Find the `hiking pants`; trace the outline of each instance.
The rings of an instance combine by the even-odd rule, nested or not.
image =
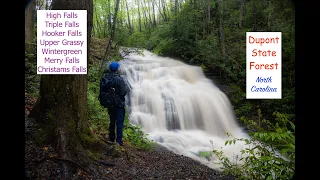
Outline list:
[[[109,140],[113,142],[115,139],[115,125],[116,127],[116,141],[118,142],[122,142],[123,129],[124,123],[125,111],[124,107],[111,107],[109,108],[108,109],[108,113],[110,118],[109,131]]]

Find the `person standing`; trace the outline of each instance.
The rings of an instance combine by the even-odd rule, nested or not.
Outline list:
[[[105,85],[102,85],[102,83],[100,83],[100,93],[104,88],[108,88],[113,90],[113,99],[112,104],[106,107],[108,109],[108,113],[110,118],[109,131],[109,137],[108,141],[113,144],[115,140],[121,146],[123,146],[123,142],[122,138],[123,134],[123,130],[125,114],[125,96],[127,95],[128,91],[128,87],[126,83],[122,77],[120,76],[119,71],[120,64],[117,62],[112,62],[109,66],[110,71],[103,77],[109,82]],[[116,129],[116,134],[115,131],[115,127]]]

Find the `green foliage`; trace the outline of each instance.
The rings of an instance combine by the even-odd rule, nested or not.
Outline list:
[[[248,102],[245,102],[239,107],[235,110],[235,112],[238,117],[247,116],[251,116],[254,109],[255,109],[255,105],[247,101]]]
[[[264,2],[251,1],[245,2],[241,7],[239,2],[233,1],[219,2],[221,1],[211,1],[210,19],[208,19],[208,6],[194,2],[185,1],[179,9],[179,13],[175,14],[171,10],[170,21],[160,22],[152,31],[149,39],[144,47],[153,51],[158,54],[166,56],[176,57],[188,63],[199,65],[204,65],[210,69],[222,70],[222,76],[226,81],[236,83],[241,86],[245,85],[246,73],[246,47],[245,43],[246,39],[246,32],[255,31],[260,31],[265,32],[269,31],[282,32],[282,43],[283,49],[282,53],[283,73],[283,89],[294,87],[294,83],[295,77],[294,73],[295,63],[295,39],[294,34],[295,30],[294,19],[294,9],[293,4],[289,1],[278,1],[273,0]],[[221,54],[222,47],[220,27],[220,19],[222,19],[226,57]],[[284,107],[287,110],[291,111],[293,107]],[[270,107],[260,107],[265,111]],[[221,17],[221,4],[223,8],[223,13]],[[279,109],[270,109],[271,113]],[[241,28],[239,18],[242,13],[241,22]],[[282,107],[271,105],[274,107],[284,108]],[[286,102],[281,102],[282,106]]]
[[[212,151],[201,151],[200,153],[199,151],[199,156],[202,157],[207,158],[208,159],[212,157],[213,153]]]
[[[245,1],[241,6],[240,1],[213,1],[211,3],[210,19],[208,16],[208,6],[199,1],[186,1],[179,6],[177,15],[173,13],[174,3],[169,4],[169,9],[165,11],[166,15],[170,18],[163,18],[164,12],[159,15],[156,27],[151,28],[149,20],[147,22],[141,10],[142,33],[138,29],[138,17],[134,20],[133,16],[137,17],[137,7],[129,7],[130,17],[132,20],[132,26],[135,30],[132,35],[129,35],[127,24],[121,24],[127,20],[126,8],[122,8],[118,14],[118,20],[115,38],[118,44],[128,46],[148,49],[160,55],[174,57],[190,64],[201,66],[204,70],[214,72],[221,72],[222,77],[225,81],[232,85],[232,92],[228,94],[237,116],[241,122],[245,124],[249,130],[258,133],[267,133],[266,137],[271,137],[266,142],[262,140],[265,135],[252,136],[250,141],[255,139],[261,141],[259,145],[264,147],[275,146],[277,150],[282,148],[277,145],[278,136],[282,137],[287,132],[279,119],[286,119],[286,127],[290,128],[290,122],[294,119],[295,107],[295,27],[294,6],[291,1]],[[246,75],[246,32],[252,31],[270,32],[268,31],[282,32],[282,99],[272,100],[247,100],[245,87]],[[100,0],[96,0],[98,16],[96,16],[94,20],[96,32],[98,28],[97,17],[103,16],[104,20],[99,29],[109,29],[107,25],[107,15],[113,11],[114,7],[113,1],[109,10],[107,4]],[[254,168],[258,168],[258,161],[251,157],[252,164],[245,167],[252,167],[252,174],[256,171]],[[285,117],[279,117],[278,113],[276,118],[272,118],[275,111],[286,113]],[[266,170],[265,165],[262,158],[259,162],[262,169]],[[128,130],[127,134],[138,134],[135,130]],[[273,169],[276,166],[274,162],[271,166],[272,172],[276,173],[279,172]],[[222,52],[222,45],[224,44],[225,48],[225,57]],[[263,177],[267,180],[268,175],[264,174],[264,177],[256,176],[258,179]],[[222,41],[221,30],[223,31],[224,37],[224,43]],[[135,139],[132,135],[131,141],[136,142],[138,144]],[[208,157],[206,153],[201,153],[202,156]],[[98,75],[94,75],[88,79],[93,79]],[[233,169],[234,171],[239,170],[239,175],[242,169]],[[270,156],[275,157],[271,152],[268,152]],[[146,27],[143,26],[146,21]],[[108,36],[109,30],[106,30]],[[274,177],[280,177],[275,174]],[[104,34],[101,30],[100,34]],[[290,144],[289,139],[287,144]],[[249,168],[248,173],[250,176]]]
[[[229,94],[230,100],[234,107],[235,113],[237,117],[251,117],[253,116],[253,112],[256,110],[257,104],[255,100],[250,100],[246,99],[246,96],[245,89],[235,84],[232,84],[231,87],[231,93]]]
[[[174,48],[174,43],[173,39],[164,39],[162,40],[161,40],[154,50],[154,53],[160,55],[165,56],[170,55],[170,50]]]
[[[198,59],[197,62],[198,63],[202,63],[212,67],[220,67],[219,65],[222,63],[218,63],[223,59],[221,59],[221,55],[219,49],[219,42],[218,37],[212,34],[210,35],[208,35],[206,39],[202,39],[197,41],[196,47],[197,51],[196,59]]]
[[[174,49],[171,50],[175,52],[170,53],[176,56],[181,57],[183,60],[197,64],[196,62],[193,62],[196,57],[197,52],[196,43],[198,39],[202,39],[200,35],[197,35],[201,32],[204,25],[202,22],[203,10],[195,9],[194,9],[192,5],[187,2],[175,19],[172,21],[171,30],[172,39],[174,39]]]
[[[153,31],[147,43],[146,49],[153,50],[155,54],[167,56],[165,55],[171,55],[171,53],[174,48],[174,40],[171,35],[171,31],[170,26],[168,23],[164,23],[157,26]]]
[[[146,46],[147,37],[144,33],[137,31],[133,33],[130,37],[128,41],[128,46],[132,47],[141,48]]]
[[[47,136],[46,130],[45,132],[44,129],[38,129],[33,135],[33,137],[35,141],[36,144],[40,147],[46,144]]]
[[[151,35],[148,41],[148,46],[146,48],[150,50],[154,50],[160,42],[169,37],[170,37],[170,24],[166,23],[165,23],[158,25],[151,33]]]
[[[250,139],[232,137],[233,139],[226,141],[225,145],[235,144],[238,141],[243,141],[248,146],[241,150],[241,156],[237,157],[237,163],[233,163],[228,157],[224,156],[223,151],[213,150],[214,154],[219,158],[223,166],[224,173],[231,174],[238,177],[240,179],[291,179],[295,172],[295,125],[289,120],[287,115],[276,112],[274,114],[276,123],[274,125],[266,120],[262,121],[268,125],[268,131],[262,129],[253,121],[247,121],[247,125],[249,124],[256,127],[260,131],[250,133]],[[233,136],[231,134],[227,133],[229,136]]]
[[[109,126],[109,116],[106,109],[101,106],[98,100],[99,90],[99,82],[88,82],[88,114],[90,123],[90,127],[91,131],[95,134],[98,134],[104,137],[107,135],[107,131]]]
[[[238,105],[243,103],[243,102],[246,98],[246,94],[244,89],[241,88],[241,87],[234,84],[232,85],[231,86],[232,93],[231,100],[234,105]]]
[[[88,83],[88,112],[90,125],[90,129],[93,133],[95,135],[106,138],[108,133],[109,122],[110,122],[109,116],[106,108],[103,108],[100,104],[98,100],[99,91],[100,87],[100,81],[101,75],[99,71],[99,64],[89,66]],[[128,114],[126,113],[123,132],[123,136],[124,140],[129,142],[139,148],[146,150],[150,150],[154,147],[154,143],[147,138],[147,134],[143,132],[140,126],[131,125],[128,119]]]
[[[103,75],[99,72],[100,68],[98,64],[94,65],[89,66],[88,75],[88,82],[97,83],[99,83],[102,76]]]
[[[155,145],[153,141],[151,141],[147,138],[147,134],[144,133],[141,126],[137,126],[130,124],[128,118],[125,118],[125,122],[124,126],[123,137],[126,141],[128,141],[137,147],[146,150],[152,150],[154,146]]]
[[[25,55],[25,88],[26,92],[30,94],[35,97],[37,97],[39,96],[40,80],[40,75],[37,74],[37,67],[36,62],[37,64],[36,58],[36,54],[26,52]]]
[[[120,2],[120,8],[117,15],[117,22],[115,40],[121,45],[149,49],[160,55],[175,57],[192,64],[206,66],[209,70],[220,71],[225,81],[236,83],[241,86],[245,85],[246,69],[246,32],[254,31],[267,32],[282,32],[282,47],[283,89],[289,89],[295,87],[295,23],[294,4],[290,1],[279,1],[273,0],[260,2],[256,1],[237,1],[222,1],[210,0],[211,9],[208,9],[208,0],[204,3],[200,1],[187,1],[179,3],[178,12],[175,14],[175,3],[171,2],[167,4],[169,9],[164,10],[160,9],[156,18],[157,19],[156,26],[153,26],[153,12],[140,6],[139,12],[135,2],[128,2],[128,10],[125,3]],[[95,35],[105,37],[110,36],[110,19],[114,13],[115,2],[106,3],[105,1],[95,0],[94,29]],[[282,107],[266,102],[265,107],[261,107],[264,113],[270,106],[284,108],[292,112],[292,107]],[[130,25],[134,31],[130,36],[128,18],[131,20]],[[225,48],[225,55],[222,54],[222,45],[224,44]],[[279,109],[270,109],[270,114],[274,111]],[[222,29],[224,37],[224,43],[222,41]],[[285,100],[280,104],[284,104],[290,100]],[[142,32],[139,27],[139,19],[141,24]]]
[[[88,81],[88,116],[90,124],[90,130],[94,133],[92,134],[98,135],[101,137],[107,137],[109,124],[110,120],[109,121],[109,116],[107,112],[107,109],[101,106],[99,100],[98,102],[98,98],[100,87],[100,79],[102,76],[99,70],[100,70],[99,63],[89,66]]]
[[[116,30],[115,36],[115,40],[119,45],[123,46],[127,46],[129,41],[130,36],[129,31],[129,29],[121,26],[119,27],[117,27]]]
[[[285,112],[288,114],[295,114],[295,88],[293,87],[291,88],[283,88],[282,93],[282,99],[263,100],[261,100],[261,102],[260,106],[264,113],[265,112],[267,114],[271,114],[275,111],[278,111]],[[290,116],[293,117],[295,116]]]
[[[229,93],[230,100],[234,107],[236,115],[239,117],[245,116],[246,117],[251,117],[254,115],[254,111],[257,109],[261,109],[261,110],[267,118],[271,117],[273,112],[278,111],[280,111],[290,115],[288,120],[293,120],[295,116],[294,117],[295,111],[295,89],[294,87],[290,88],[283,88],[282,93],[283,93],[282,98],[283,99],[252,100],[246,99],[246,91],[245,86],[240,86],[236,84],[231,84],[231,93]]]

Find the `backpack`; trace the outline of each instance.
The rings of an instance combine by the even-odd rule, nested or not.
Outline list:
[[[114,78],[109,76],[110,79],[108,79],[108,76],[104,76],[100,81],[100,91],[98,99],[100,103],[101,106],[106,107],[110,107],[114,105],[115,103],[115,89],[111,84],[113,79]]]

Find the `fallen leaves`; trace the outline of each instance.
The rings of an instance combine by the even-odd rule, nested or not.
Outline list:
[[[46,146],[45,145],[42,149],[46,152],[48,152],[48,147]]]
[[[25,115],[27,116],[33,108],[36,102],[37,102],[37,98],[32,96],[32,95],[29,94],[25,92]]]

